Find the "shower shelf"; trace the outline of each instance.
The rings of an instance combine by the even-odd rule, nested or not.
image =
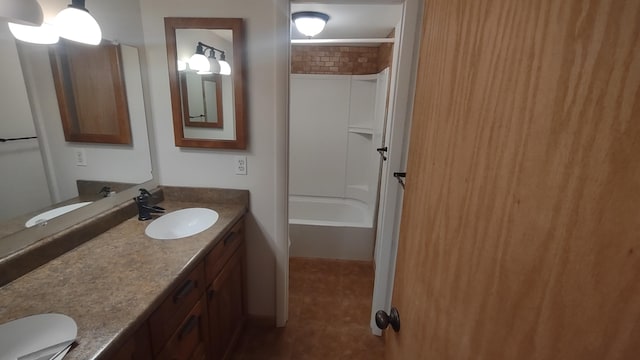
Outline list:
[[[348,132],[368,135],[372,135],[373,133],[373,128],[370,126],[365,125],[367,124],[358,124],[356,125],[350,125],[348,128]]]

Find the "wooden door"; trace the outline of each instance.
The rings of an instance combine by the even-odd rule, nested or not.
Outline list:
[[[401,332],[386,331],[386,359],[581,359],[640,359],[640,1],[606,0],[426,0],[419,66],[393,302],[401,314]]]

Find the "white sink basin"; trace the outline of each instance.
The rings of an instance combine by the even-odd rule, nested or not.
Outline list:
[[[207,229],[215,224],[219,217],[218,213],[214,210],[203,208],[187,208],[169,213],[160,217],[147,226],[145,230],[145,234],[152,238],[160,240],[170,240],[182,238],[197,234]]]
[[[38,359],[62,359],[77,336],[77,325],[73,319],[63,314],[39,314],[22,318],[0,325],[0,360],[11,359],[23,359],[27,360]]]
[[[25,227],[29,228],[47,221],[54,218],[65,214],[69,212],[85,206],[93,202],[81,202],[56,208],[45,212],[35,216],[30,219],[25,223]]]

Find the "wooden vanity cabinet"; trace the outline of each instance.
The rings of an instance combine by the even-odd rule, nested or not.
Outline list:
[[[134,334],[111,358],[117,360],[151,360],[152,358],[149,331],[146,321]]]
[[[144,360],[148,359],[167,360],[184,360],[227,359],[240,336],[246,319],[245,257],[244,230],[244,219],[240,219],[223,237],[206,256],[172,291],[169,295],[140,327],[133,337],[110,358],[117,360]]]
[[[220,360],[228,358],[242,332],[246,316],[245,264],[246,258],[244,240],[244,222],[240,221],[234,226],[229,234],[211,252],[204,262],[207,269],[207,279],[210,283],[207,288],[207,293],[210,339],[210,354],[212,360]]]
[[[161,360],[189,360],[202,359],[206,358],[206,350],[209,337],[209,332],[204,298],[198,301],[182,322],[175,333],[170,338],[156,359]]]
[[[216,279],[209,286],[207,290],[208,306],[210,330],[210,337],[211,359],[215,360],[219,360],[228,358],[241,334],[243,328],[245,316],[244,295],[244,287],[243,276],[245,263],[244,246],[241,246],[225,266]]]
[[[151,343],[154,355],[156,355],[166,346],[167,342],[177,330],[180,324],[189,318],[189,314],[192,310],[194,306],[202,296],[205,288],[204,271],[204,265],[200,264],[182,281],[152,314],[149,319],[149,323],[151,338]]]

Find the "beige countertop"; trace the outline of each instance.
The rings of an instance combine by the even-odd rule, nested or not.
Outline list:
[[[72,317],[78,325],[77,344],[64,359],[99,359],[109,344],[119,345],[145,320],[169,292],[188,271],[203,259],[206,254],[222,236],[246,211],[245,204],[208,204],[167,200],[159,204],[168,212],[189,207],[206,207],[216,210],[220,217],[216,224],[202,233],[183,239],[165,241],[151,239],[143,233],[150,221],[141,222],[134,217],[8,284],[0,289],[0,324],[29,315],[44,313],[60,313]]]

